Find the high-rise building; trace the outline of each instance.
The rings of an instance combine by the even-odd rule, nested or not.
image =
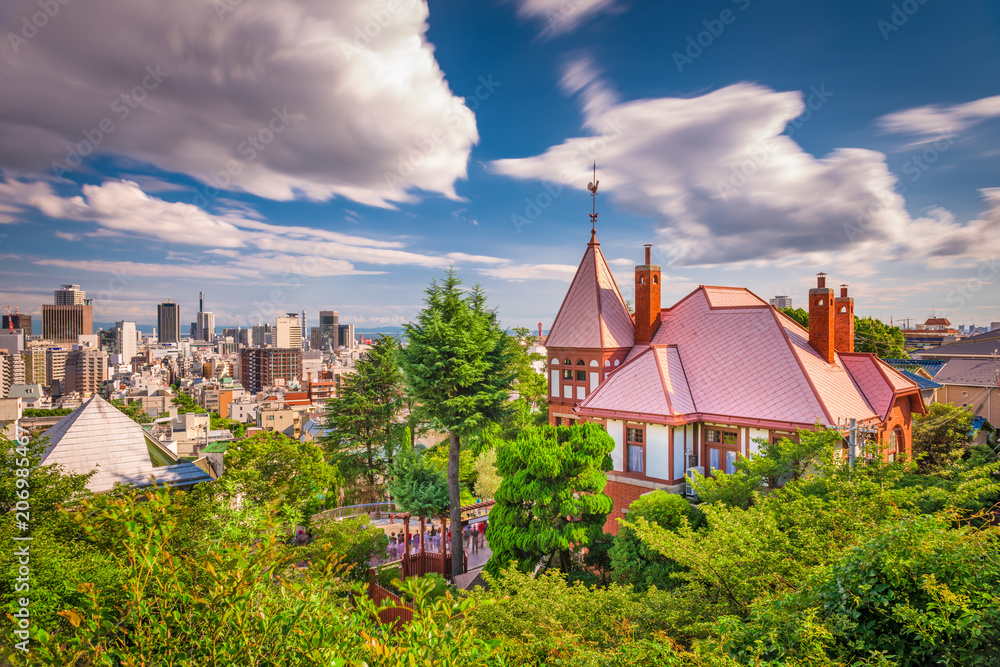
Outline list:
[[[200,311],[197,315],[197,320],[196,324],[197,332],[197,340],[201,340],[210,342],[215,339],[215,318],[213,312],[208,312]],[[192,335],[193,340],[196,335]]]
[[[24,352],[26,383],[31,384],[46,385],[47,354],[44,347],[34,347],[28,349]]]
[[[78,392],[84,397],[89,397],[100,390],[101,385],[107,376],[107,355],[104,351],[88,349],[78,349],[70,352],[66,355],[64,381],[62,387],[63,393]]]
[[[275,348],[284,348],[301,349],[302,345],[302,333],[301,324],[298,313],[288,313],[286,317],[278,317],[276,321],[274,344]]]
[[[25,363],[23,355],[15,353],[10,353],[0,350],[0,398],[8,397],[10,388],[12,384],[25,384],[26,373],[25,372]]]
[[[117,347],[117,354],[121,355],[122,363],[126,364],[130,363],[132,358],[137,354],[138,348],[135,322],[129,321],[120,321],[116,322],[115,335]]]
[[[251,344],[256,347],[263,347],[272,343],[272,339],[273,327],[268,324],[257,324],[252,327]]]
[[[238,327],[234,328],[224,328],[221,335],[225,338],[231,337],[238,346],[249,346],[251,330]]]
[[[25,346],[25,337],[23,331],[16,329],[12,332],[6,329],[0,330],[0,349],[5,349],[11,354],[17,354],[23,351]]]
[[[780,309],[789,308],[793,308],[792,301],[791,297],[787,296],[776,296],[770,300],[770,305]]]
[[[180,312],[179,305],[172,301],[168,300],[158,305],[157,327],[159,334],[159,342],[164,343],[176,343],[180,341]]]
[[[355,338],[354,325],[340,324],[338,327],[338,345],[350,349],[354,349],[355,345]]]
[[[50,348],[45,351],[46,357],[45,369],[46,373],[44,385],[50,387],[55,383],[63,383],[65,376],[66,361],[68,354],[68,350],[60,348]]]
[[[86,301],[86,292],[80,289],[80,285],[70,284],[63,284],[60,289],[54,291],[54,305],[84,305]]]
[[[43,337],[58,344],[66,345],[77,344],[79,335],[93,335],[93,306],[88,301],[83,304],[71,305],[67,304],[43,305]]]
[[[250,392],[256,394],[263,388],[273,385],[276,380],[290,382],[298,380],[301,375],[301,350],[297,348],[248,348],[240,351],[239,375],[241,384]]]
[[[339,316],[338,311],[320,311],[319,316],[319,327],[312,328],[316,335],[311,335],[311,347],[314,349],[325,350],[335,350],[339,345]]]
[[[12,328],[23,330],[25,336],[32,336],[32,319],[30,315],[17,313],[12,315],[4,315],[2,319],[2,329],[8,331]]]

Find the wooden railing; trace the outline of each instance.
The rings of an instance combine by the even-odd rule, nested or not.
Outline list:
[[[393,624],[396,630],[401,625],[413,620],[413,609],[397,595],[377,583],[377,570],[373,569],[370,572],[370,579],[368,587],[368,595],[376,605],[381,607],[386,601],[392,605],[378,610],[377,615],[380,622],[384,624]]]

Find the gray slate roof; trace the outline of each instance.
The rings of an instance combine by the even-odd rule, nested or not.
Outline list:
[[[145,433],[142,427],[98,395],[94,395],[71,414],[66,416],[44,433],[49,437],[49,443],[41,461],[43,465],[61,464],[68,471],[78,473],[98,471],[89,481],[88,488],[95,493],[110,491],[116,483],[130,483],[142,488],[153,485],[152,476],[156,477],[157,482],[169,481],[173,484],[187,484],[212,480],[209,475],[192,464],[182,463],[155,468],[151,462]],[[190,468],[197,470],[198,476]]]
[[[997,373],[1000,367],[993,359],[950,359],[935,377],[935,381],[948,385],[953,385],[989,387],[998,387],[998,378]]]
[[[952,356],[971,357],[983,357],[992,356],[996,350],[1000,349],[1000,329],[973,336],[954,342],[931,348],[924,349],[914,352],[914,356],[927,357],[933,357],[937,356],[946,357]]]

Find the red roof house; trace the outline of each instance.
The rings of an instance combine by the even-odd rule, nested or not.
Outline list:
[[[916,384],[872,354],[854,353],[853,301],[844,285],[838,298],[820,273],[816,288],[810,290],[808,331],[744,287],[700,286],[669,308],[660,308],[660,267],[651,263],[650,245],[646,247],[644,264],[635,267],[635,315],[630,315],[594,234],[547,339],[551,424],[570,424],[576,419],[602,423],[616,441],[607,492],[616,501],[606,529],[616,534],[621,511],[637,497],[656,488],[682,492],[685,473],[693,467],[708,475],[714,470],[731,470],[738,456],[752,456],[760,440],[793,436],[796,430],[814,428],[816,424],[837,427],[852,419],[875,429],[889,456],[911,450],[911,414],[925,410]]]

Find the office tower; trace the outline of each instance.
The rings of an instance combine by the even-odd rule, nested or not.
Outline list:
[[[234,328],[224,328],[221,335],[225,338],[231,337],[238,346],[249,346],[251,330],[238,327]]]
[[[80,335],[93,335],[93,307],[88,299],[83,305],[43,305],[43,337],[58,344],[67,345],[76,344]]]
[[[11,328],[23,330],[25,336],[32,336],[32,319],[30,315],[16,313],[12,315],[3,315],[2,329],[8,332]]]
[[[339,324],[338,327],[338,345],[349,349],[353,349],[355,345],[355,340],[354,325]]]
[[[271,344],[273,327],[268,324],[256,324],[252,328],[251,344],[256,347],[262,347]]]
[[[202,340],[210,342],[214,340],[215,336],[215,320],[214,313],[201,311],[197,315],[196,330],[197,328],[197,340]],[[192,339],[195,339],[195,335],[192,335]]]
[[[158,304],[157,328],[159,332],[159,343],[176,343],[180,341],[180,313],[179,304],[169,300]]]
[[[79,285],[71,285],[63,284],[60,289],[54,291],[54,305],[84,305],[87,300],[85,291],[81,290]]]
[[[339,316],[338,311],[320,311],[319,316],[318,338],[313,344],[313,349],[334,350],[339,346]]]
[[[66,356],[65,363],[64,381],[62,385],[63,393],[79,392],[85,398],[98,392],[107,375],[107,354],[101,350],[83,349],[70,351]]]
[[[302,345],[302,331],[298,313],[288,313],[286,317],[278,317],[276,320],[274,343],[275,348],[284,348],[301,349]]]
[[[14,353],[10,353],[0,350],[0,398],[6,398],[9,394],[10,387],[14,384],[25,384],[25,364],[24,357],[20,354]]]
[[[770,300],[770,305],[780,309],[789,308],[793,308],[791,297],[787,296],[777,296]]]
[[[115,328],[117,353],[121,355],[122,363],[126,364],[130,363],[132,358],[137,355],[137,344],[136,327],[135,322],[127,321],[118,321]]]
[[[263,388],[273,385],[277,379],[287,382],[298,380],[301,375],[301,349],[281,348],[248,348],[240,351],[239,375],[241,384],[250,392],[256,394]]]

